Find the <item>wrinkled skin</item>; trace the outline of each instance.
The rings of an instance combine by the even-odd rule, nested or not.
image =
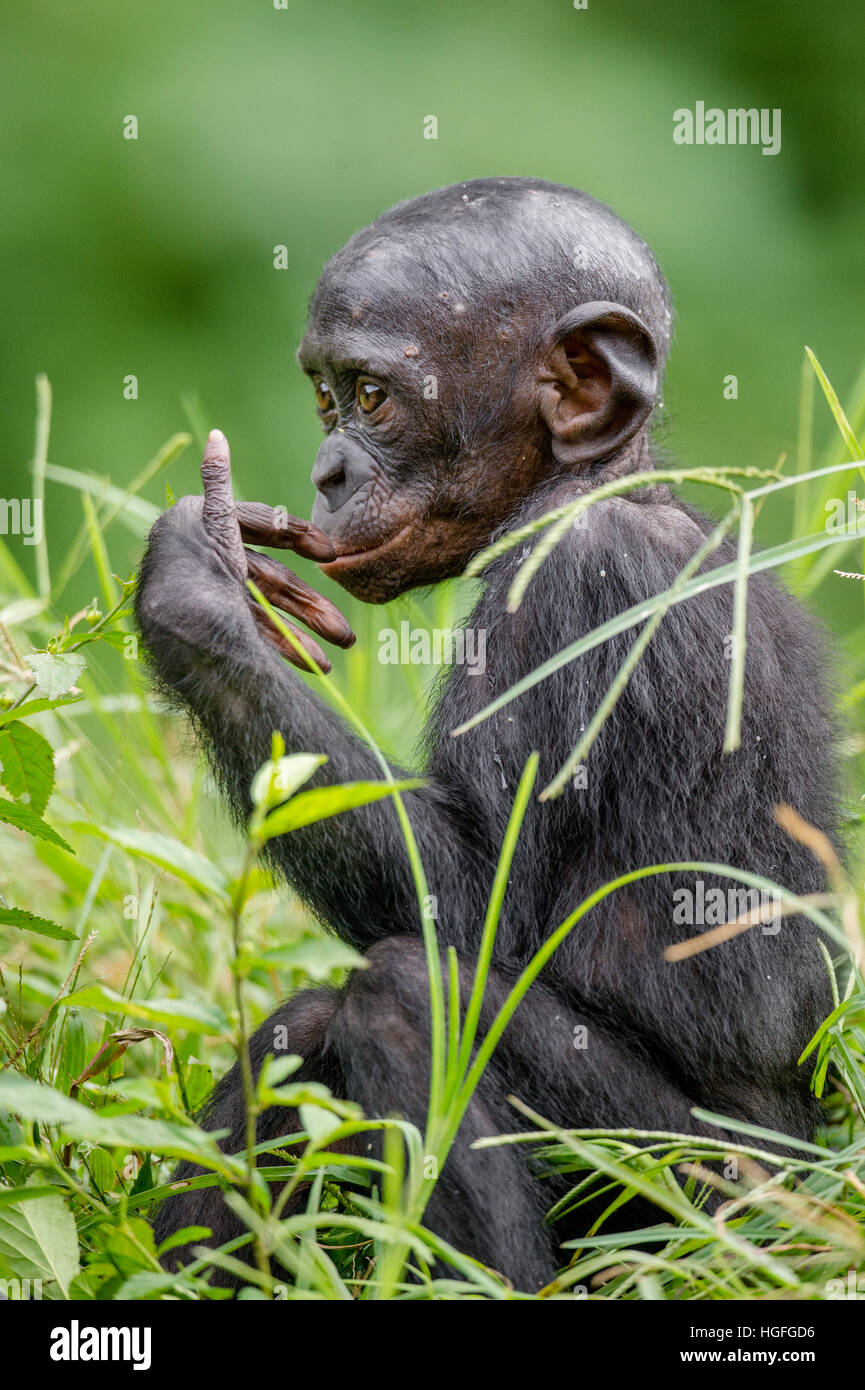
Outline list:
[[[233,501],[227,440],[213,432],[203,462],[204,498],[185,498],[156,522],[141,571],[137,614],[159,684],[191,717],[237,817],[249,814],[249,786],[278,729],[289,752],[326,752],[318,785],[380,776],[370,752],[281,660],[305,663],[249,599],[246,575],[293,621],[305,650],[326,670],[321,642],[351,645],[351,630],[335,606],[250,545],[297,551],[355,595],[375,603],[458,573],[489,540],[616,476],[653,467],[647,431],[672,327],[666,287],[647,247],[612,212],[580,193],[536,180],[501,180],[462,184],[401,205],[355,236],[324,270],[298,359],[311,379],[325,436],[312,473],[317,490],[312,523]],[[812,1134],[816,1112],[798,1056],[832,1004],[817,943],[808,923],[788,917],[776,934],[753,929],[718,948],[671,965],[664,948],[699,929],[674,921],[674,889],[694,887],[694,873],[640,879],[602,900],[565,941],[510,1024],[472,1101],[425,1217],[433,1231],[532,1290],[563,1261],[541,1212],[561,1189],[532,1179],[522,1146],[474,1151],[472,1140],[521,1125],[506,1098],[513,1094],[558,1125],[715,1133],[694,1106],[803,1138]],[[765,574],[749,582],[748,642],[741,750],[722,754],[732,612],[729,586],[712,587],[667,614],[591,751],[585,782],[551,801],[529,803],[503,905],[485,1018],[543,942],[587,895],[629,870],[667,862],[714,861],[754,872],[803,894],[823,889],[822,869],[772,818],[781,801],[830,834],[835,822],[831,723],[822,686],[823,646],[807,618]],[[562,766],[630,650],[633,630],[597,645],[457,740],[450,732],[564,647],[671,584],[711,527],[657,484],[595,505],[543,564],[515,614],[505,604],[524,547],[493,562],[470,626],[487,634],[487,672],[453,668],[427,725],[426,786],[404,796],[435,901],[439,945],[457,950],[462,991],[470,988],[493,873],[519,778],[532,750],[540,752],[539,787]],[[358,1102],[369,1116],[399,1113],[423,1127],[429,1083],[428,983],[410,867],[393,805],[380,802],[272,841],[269,860],[321,920],[368,957],[342,990],[303,990],[257,1031],[250,1050],[256,1071],[283,1028],[307,1078]],[[159,1239],[188,1224],[206,1224],[219,1244],[244,1230],[213,1188],[170,1198],[156,1218]],[[243,1089],[236,1067],[218,1085],[207,1115],[231,1152],[244,1147]],[[261,1142],[297,1125],[290,1112],[274,1109],[258,1119]],[[586,1230],[597,1211],[573,1213],[558,1239]],[[628,1227],[659,1219],[631,1203],[617,1218]],[[726,544],[708,564],[730,561]]]

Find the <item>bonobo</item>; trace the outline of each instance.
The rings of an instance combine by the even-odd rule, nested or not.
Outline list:
[[[442,189],[401,204],[355,235],[327,266],[315,291],[298,361],[309,378],[325,437],[315,461],[312,524],[259,504],[234,504],[226,438],[214,430],[203,458],[204,497],[184,497],[155,523],[141,570],[137,615],[160,687],[187,710],[237,815],[250,811],[249,786],[279,730],[289,751],[327,753],[318,784],[380,777],[371,753],[284,662],[296,655],[248,596],[246,577],[320,639],[347,647],[354,637],[338,609],[249,543],[308,556],[352,594],[374,604],[458,574],[490,540],[617,476],[653,468],[649,431],[673,324],[667,287],[649,248],[614,212],[578,190],[529,178],[486,178]],[[563,944],[509,1025],[468,1111],[424,1219],[440,1236],[531,1290],[556,1269],[556,1237],[542,1221],[551,1190],[532,1175],[522,1146],[472,1149],[474,1139],[519,1127],[510,1093],[556,1125],[711,1132],[690,1114],[696,1107],[798,1137],[811,1135],[816,1111],[799,1054],[832,1005],[814,929],[798,916],[743,932],[717,947],[672,964],[663,949],[688,933],[674,921],[675,892],[696,882],[681,872],[639,880],[600,901]],[[584,775],[558,799],[532,799],[516,851],[497,938],[489,994],[494,1004],[544,940],[587,895],[619,875],[654,863],[708,861],[754,872],[803,895],[824,888],[820,865],[772,819],[776,803],[789,803],[810,823],[833,833],[832,726],[821,684],[822,644],[802,610],[764,574],[751,578],[741,749],[723,753],[732,588],[715,586],[668,611],[592,749]],[[486,674],[454,667],[439,693],[426,733],[425,786],[404,796],[436,905],[439,943],[456,948],[462,984],[470,983],[493,874],[518,780],[533,749],[540,753],[539,787],[551,779],[579,740],[634,641],[630,632],[596,646],[457,739],[450,732],[553,655],[629,607],[668,588],[708,535],[711,523],[658,484],[595,503],[544,562],[513,615],[504,601],[526,547],[513,548],[490,563],[470,627],[486,631]],[[278,1025],[304,1063],[300,1077],[324,1083],[374,1117],[397,1113],[422,1126],[428,1097],[428,981],[413,881],[395,806],[388,800],[286,835],[272,843],[272,864],[319,919],[368,958],[342,990],[304,990],[284,1004],[251,1040],[253,1068],[261,1066]],[[167,1199],[157,1220],[159,1238],[185,1225],[207,1225],[221,1243],[244,1229],[214,1188]],[[242,1084],[236,1067],[217,1085],[206,1124],[231,1131],[227,1150],[244,1148]],[[260,1142],[286,1132],[285,1110],[260,1116]],[[728,563],[735,551],[725,544],[707,564]],[[306,633],[307,649],[325,666],[322,648]]]

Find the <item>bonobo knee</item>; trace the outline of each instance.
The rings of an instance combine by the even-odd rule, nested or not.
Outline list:
[[[428,973],[424,943],[420,937],[407,935],[384,938],[376,943],[366,952],[367,969],[353,973],[349,985],[349,992],[371,992],[378,996],[383,992],[391,992],[401,1000],[417,997],[419,993],[428,998]]]
[[[352,974],[346,987],[342,1005],[329,1030],[329,1039],[341,1047],[348,1042],[347,1033],[362,1038],[364,1048],[393,1049],[403,1062],[416,1053],[419,1059],[428,1057],[429,1009],[429,989],[427,965],[423,942],[416,936],[386,938],[372,946],[366,956],[367,968],[357,970]]]
[[[258,1028],[250,1040],[250,1058],[256,1075],[267,1054],[277,1057],[296,1053],[306,1060],[320,1052],[324,1043],[327,1029],[338,1007],[339,996],[336,991],[326,988],[304,989],[285,1003]]]

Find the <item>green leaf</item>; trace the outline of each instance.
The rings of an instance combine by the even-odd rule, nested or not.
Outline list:
[[[378,801],[398,791],[411,790],[425,785],[424,779],[407,779],[393,782],[373,782],[363,781],[319,788],[298,795],[268,815],[259,829],[258,838],[263,841],[355,808]]]
[[[245,965],[294,970],[302,972],[315,981],[325,981],[336,971],[367,967],[367,960],[350,946],[336,939],[308,937],[296,942],[283,945],[260,953],[251,959],[245,960]]]
[[[4,907],[0,907],[0,925],[14,926],[24,930],[28,930],[40,935],[58,940],[76,940],[76,934],[70,930],[62,928],[49,920],[35,915],[28,910]]]
[[[15,720],[0,729],[0,779],[12,797],[19,800],[25,796],[29,797],[29,805],[40,816],[44,810],[54,786],[54,752],[48,740],[34,728],[19,720]]]
[[[63,706],[81,702],[84,698],[83,694],[61,696],[55,699],[32,699],[7,711],[0,711],[0,727],[14,720]]]
[[[6,1072],[0,1074],[0,1106],[13,1112],[23,1120],[45,1125],[56,1125],[71,1138],[98,1144],[107,1148],[118,1147],[184,1158],[222,1172],[232,1171],[231,1160],[220,1152],[211,1133],[206,1133],[192,1126],[184,1127],[167,1121],[127,1115],[110,1115],[92,1110],[83,1104],[21,1075]]]
[[[35,1180],[30,1184],[25,1187],[4,1187],[0,1184],[0,1205],[11,1205],[35,1200],[43,1196],[56,1196],[58,1190],[56,1186],[44,1184],[40,1185]]]
[[[159,1022],[180,1027],[197,1032],[220,1034],[228,1032],[228,1019],[217,1006],[167,998],[144,1001],[126,998],[104,984],[94,983],[83,987],[66,996],[59,1002],[61,1007],[88,1007],[153,1022]]]
[[[0,1205],[0,1257],[12,1271],[14,1277],[22,1279],[38,1279],[56,1285],[64,1299],[69,1298],[69,1284],[80,1269],[76,1224],[71,1212],[58,1194]]]
[[[109,1152],[104,1148],[97,1146],[91,1150],[86,1159],[86,1166],[89,1171],[93,1184],[100,1193],[111,1192],[116,1183],[117,1171],[115,1164]]]
[[[299,1109],[300,1120],[303,1127],[313,1140],[320,1143],[342,1126],[342,1121],[340,1117],[314,1104],[300,1104]]]
[[[190,1108],[194,1113],[201,1106],[213,1087],[213,1075],[212,1070],[208,1064],[194,1057],[190,1057],[187,1062],[184,1077],[184,1085],[186,1100]]]
[[[303,1059],[297,1054],[280,1053],[278,1057],[266,1055],[258,1077],[258,1083],[259,1091],[271,1090],[280,1085],[290,1076],[296,1073],[303,1064]]]
[[[223,872],[203,856],[177,840],[159,833],[132,829],[118,829],[101,827],[88,822],[76,823],[75,828],[136,854],[170,872],[187,884],[208,896],[218,896],[227,902],[229,894],[229,879]]]
[[[0,799],[0,822],[4,822],[12,825],[36,838],[43,839],[71,853],[75,853],[69,844],[46,822],[29,807],[17,804],[5,799]]]
[[[60,1063],[60,1074],[55,1083],[67,1094],[71,1085],[84,1071],[87,1061],[88,1043],[86,1026],[81,1012],[72,1006],[61,1018],[61,1027],[65,1025],[62,1035],[63,1041]]]
[[[0,1110],[0,1146],[18,1146],[22,1140],[22,1134],[20,1126],[14,1116],[6,1110]]]
[[[317,768],[327,760],[325,755],[296,754],[268,761],[257,772],[251,787],[251,800],[255,806],[268,808],[279,805],[295,793],[299,787],[311,777]]]
[[[175,1232],[159,1245],[156,1253],[160,1259],[171,1250],[185,1244],[199,1243],[211,1236],[211,1228],[193,1225],[184,1227]]]
[[[73,651],[61,654],[43,653],[28,656],[26,660],[35,677],[37,687],[48,698],[52,700],[69,692],[75,685],[86,665],[85,658]]]
[[[147,1271],[140,1271],[129,1278],[123,1283],[114,1295],[114,1301],[154,1301],[156,1295],[173,1290],[180,1286],[189,1289],[194,1287],[193,1279],[180,1273],[165,1273],[161,1274]]]
[[[0,610],[0,623],[9,628],[29,622],[46,608],[46,601],[40,598],[18,598]]]
[[[805,351],[808,358],[818,379],[836,423],[853,460],[861,460],[863,456],[862,448],[844,411],[836,393],[817,358],[810,348],[806,346]]]

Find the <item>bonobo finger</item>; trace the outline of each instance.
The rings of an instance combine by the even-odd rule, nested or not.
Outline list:
[[[233,499],[229,445],[225,435],[216,428],[209,433],[201,466],[201,475],[204,488],[203,521],[206,532],[230,571],[240,580],[246,581],[247,567]]]
[[[283,565],[271,558],[253,551],[246,550],[249,576],[253,579],[269,602],[299,618],[319,636],[343,648],[354,645],[355,635],[344,616],[331,601],[318,593]]]
[[[258,604],[253,602],[252,609],[254,618],[262,634],[276,650],[298,669],[308,672],[312,669],[292,645],[273,624],[267,614]],[[330,672],[331,664],[325,653],[311,637],[296,627],[296,625],[283,619],[287,626],[298,639],[304,650],[308,652],[324,674]]]
[[[249,544],[289,549],[306,558],[317,561],[326,561],[336,558],[335,548],[325,533],[312,523],[288,514],[282,508],[273,508],[261,503],[236,503],[236,512],[243,540]]]

